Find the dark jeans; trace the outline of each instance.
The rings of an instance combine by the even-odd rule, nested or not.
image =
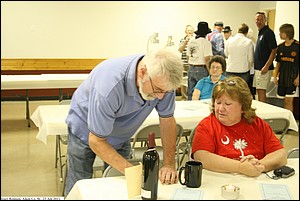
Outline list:
[[[250,74],[250,78],[248,84],[249,87],[254,100],[255,100],[256,89],[254,86],[253,88],[253,84],[254,74]]]
[[[65,195],[66,197],[74,185],[78,180],[84,179],[88,179],[92,178],[93,172],[93,165],[96,155],[85,142],[84,142],[76,136],[70,133],[70,129],[69,128],[68,143],[68,163],[67,161],[68,167],[66,182]],[[122,147],[118,149],[117,148],[117,152],[125,158],[129,159],[131,156],[131,147],[130,140],[127,142],[123,143]],[[109,165],[105,164],[106,168]]]
[[[243,73],[237,73],[229,72],[225,72],[225,76],[227,77],[234,76],[238,76],[242,78],[248,83],[249,83],[250,75],[250,71]]]
[[[250,75],[250,71],[243,73],[239,73],[225,72],[225,76],[227,77],[234,76],[238,76],[244,79],[247,83],[251,93],[253,97],[254,100],[255,98],[255,92],[256,94],[255,88],[251,85],[253,85],[253,82],[254,74]]]
[[[191,65],[188,71],[188,90],[187,88],[188,94],[188,100],[192,100],[192,96],[193,90],[198,81],[204,77],[206,77],[208,76],[208,72],[206,67],[196,67]]]

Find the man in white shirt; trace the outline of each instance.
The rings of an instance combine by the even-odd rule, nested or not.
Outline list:
[[[238,32],[235,36],[227,40],[225,44],[225,48],[224,52],[226,57],[227,57],[227,65],[226,74],[225,72],[226,77],[233,76],[233,75],[238,76],[242,78],[248,83],[250,78],[250,69],[254,59],[254,49],[252,41],[248,38],[246,36],[248,32],[249,28],[245,23],[244,23],[239,26]]]

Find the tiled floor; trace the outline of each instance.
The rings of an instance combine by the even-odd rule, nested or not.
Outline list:
[[[25,118],[25,102],[1,102],[1,196],[57,196],[61,195],[62,187],[62,182],[59,181],[59,169],[54,167],[55,161],[55,137],[48,137],[48,143],[46,144],[36,139],[38,129],[31,121],[31,127],[27,127],[27,122]],[[59,101],[30,101],[30,110],[31,115],[38,105],[45,104],[57,104]]]
[[[60,173],[59,168],[55,168],[55,137],[48,137],[47,145],[36,139],[36,137],[38,130],[31,121],[31,127],[27,127],[27,122],[25,118],[25,102],[1,102],[1,196],[61,196],[62,190],[62,182],[59,181]],[[298,133],[290,130],[284,139],[285,150],[289,150],[291,148],[299,146],[299,140]],[[30,101],[30,114],[32,114],[38,105],[58,104],[58,101]]]

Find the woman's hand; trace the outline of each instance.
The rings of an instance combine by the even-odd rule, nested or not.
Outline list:
[[[256,159],[253,155],[249,155],[247,156],[241,157],[239,168],[239,172],[248,176],[250,176],[254,177],[258,176],[265,170],[265,166],[258,161],[260,160]]]

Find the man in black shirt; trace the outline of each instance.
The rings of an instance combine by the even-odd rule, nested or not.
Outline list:
[[[257,12],[255,19],[259,32],[255,50],[254,55],[254,66],[255,72],[254,76],[253,87],[256,87],[257,94],[258,96],[258,100],[262,102],[266,102],[266,89],[267,89],[271,79],[272,73],[274,69],[273,62],[275,58],[276,54],[277,45],[275,36],[274,32],[270,29],[268,25],[266,25],[267,19],[264,12]]]

